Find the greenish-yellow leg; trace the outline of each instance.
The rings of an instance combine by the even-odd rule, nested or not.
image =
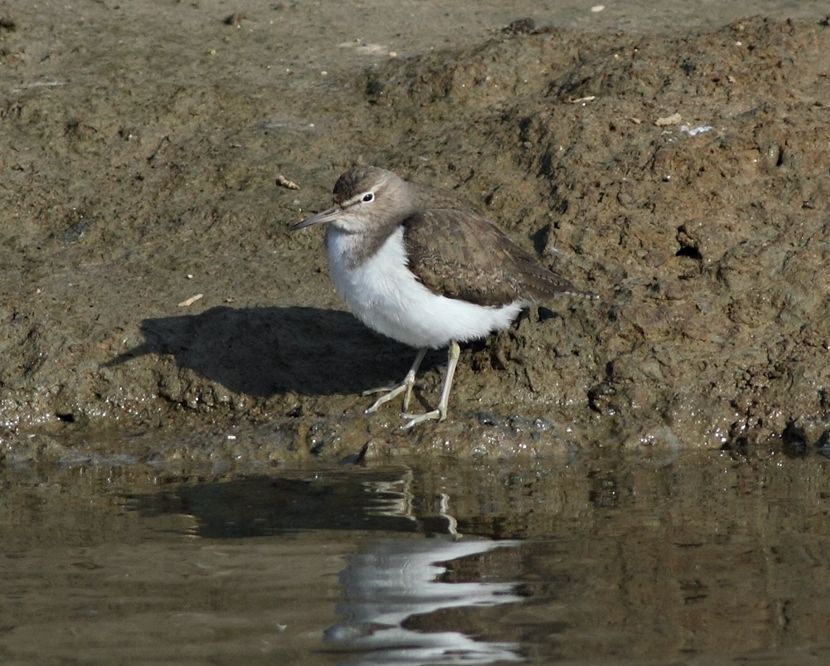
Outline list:
[[[409,429],[421,423],[432,420],[436,420],[441,421],[447,418],[448,404],[451,387],[455,371],[460,355],[460,348],[456,341],[451,341],[449,346],[448,355],[448,364],[439,402],[437,409],[421,414],[415,415],[404,412],[403,417],[409,420],[401,429]]]

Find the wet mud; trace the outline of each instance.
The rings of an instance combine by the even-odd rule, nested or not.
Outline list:
[[[5,460],[114,455],[208,460],[249,454],[264,464],[311,457],[338,459],[426,452],[475,457],[563,452],[590,446],[747,447],[783,444],[796,450],[826,446],[830,437],[830,142],[830,85],[826,65],[830,36],[827,17],[758,16],[684,32],[592,30],[579,23],[557,27],[525,20],[502,30],[473,30],[436,48],[409,38],[405,49],[341,37],[336,18],[288,3],[257,3],[231,20],[217,3],[153,6],[105,3],[54,8],[51,18],[18,4],[3,5],[0,26],[0,171],[0,264],[0,440]],[[446,422],[400,433],[401,417],[393,404],[367,418],[362,390],[402,378],[415,352],[373,334],[343,310],[328,280],[319,232],[289,234],[288,225],[327,205],[336,175],[356,162],[373,163],[462,194],[544,262],[601,297],[595,301],[563,298],[533,309],[507,331],[463,349]],[[436,402],[444,353],[430,354],[416,398],[423,409]],[[100,431],[135,433],[142,446],[120,452]],[[328,29],[327,49],[302,51],[297,42]]]

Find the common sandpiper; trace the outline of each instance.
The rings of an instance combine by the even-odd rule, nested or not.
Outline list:
[[[354,315],[370,328],[418,350],[412,366],[401,383],[367,391],[363,394],[383,393],[365,412],[374,413],[384,404],[403,394],[404,430],[429,420],[444,420],[447,415],[450,391],[460,352],[459,343],[474,340],[509,327],[524,307],[563,293],[585,294],[574,289],[569,281],[540,264],[533,255],[510,240],[491,220],[450,192],[405,180],[389,170],[371,166],[357,166],[341,174],[334,187],[334,206],[293,225],[292,231],[320,224],[327,224],[325,243],[331,278],[335,287]],[[437,409],[419,414],[408,413],[416,374],[428,350],[449,347],[448,365]]]

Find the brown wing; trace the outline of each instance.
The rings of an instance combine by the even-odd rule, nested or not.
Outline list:
[[[495,306],[517,301],[538,301],[562,292],[576,292],[567,280],[539,264],[534,256],[511,241],[499,228],[482,216],[466,211],[446,208],[428,210],[416,213],[403,221],[404,240],[409,257],[409,268],[430,290],[448,297],[463,299],[481,305]]]

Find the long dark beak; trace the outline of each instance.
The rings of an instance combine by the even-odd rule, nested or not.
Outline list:
[[[292,225],[290,228],[291,231],[295,231],[301,229],[314,225],[328,223],[333,221],[342,213],[342,209],[339,207],[334,207],[327,210],[320,212],[297,223]]]

